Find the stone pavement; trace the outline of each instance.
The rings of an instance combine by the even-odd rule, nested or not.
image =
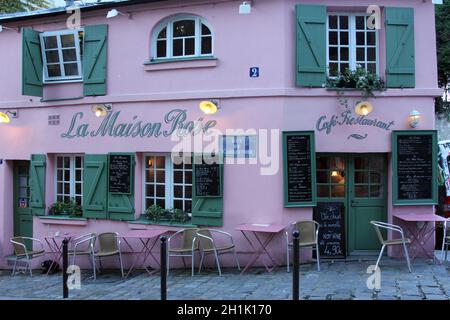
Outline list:
[[[381,265],[381,290],[376,292],[367,288],[366,282],[369,275],[366,271],[368,266],[374,264],[376,257],[358,258],[353,261],[321,261],[322,270],[318,272],[313,264],[301,265],[300,286],[301,298],[307,300],[372,300],[447,300],[450,296],[450,262],[443,265],[422,259],[417,259],[412,262],[413,273],[408,272],[405,261],[383,258]],[[234,269],[224,269],[221,278],[214,269],[208,269],[200,275],[190,276],[190,270],[178,270],[171,272],[168,282],[168,299],[203,300],[271,300],[292,299],[292,273],[287,273],[285,268],[279,267],[269,274],[262,268],[251,269],[248,274],[242,275]],[[89,279],[89,271],[83,271],[81,290],[71,290],[70,299],[118,300],[123,299],[149,299],[156,300],[160,298],[160,274],[149,276],[142,271],[125,280],[121,279],[118,270],[103,272],[97,280]],[[62,295],[62,273],[48,276],[40,274],[38,270],[33,277],[21,274],[11,277],[9,270],[2,270],[0,274],[0,299],[60,299]]]

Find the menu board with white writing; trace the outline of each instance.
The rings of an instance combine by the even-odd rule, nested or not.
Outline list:
[[[436,185],[437,145],[436,136],[434,130],[427,133],[421,132],[395,135],[394,166],[394,173],[395,201],[399,204],[403,201],[408,203],[413,202],[421,202],[434,201],[437,189]]]
[[[314,136],[308,132],[300,132],[296,133],[284,133],[284,155],[285,191],[285,206],[295,206],[314,205],[315,197],[315,166],[314,143]]]
[[[314,211],[314,220],[320,224],[318,239],[319,247],[319,252],[321,257],[340,258],[345,258],[346,254],[345,229],[344,216],[345,218],[345,208],[343,203],[318,203]]]
[[[195,164],[194,173],[195,171],[195,188],[196,196],[206,197],[221,196],[221,174],[220,165],[215,163],[209,164],[203,163],[201,164]]]
[[[131,194],[131,177],[132,159],[131,155],[110,154],[109,157],[109,193],[127,194]]]

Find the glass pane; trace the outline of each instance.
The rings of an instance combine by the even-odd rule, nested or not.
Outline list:
[[[147,157],[146,156],[145,161],[146,168],[152,168],[154,167],[155,159],[154,157]]]
[[[182,20],[180,21],[174,22],[173,29],[173,37],[195,36],[195,21],[193,20]]]
[[[341,16],[339,17],[340,29],[348,29],[348,16]]]
[[[367,60],[370,61],[376,61],[376,49],[374,48],[367,48]]]
[[[79,157],[75,157],[75,164],[76,168],[82,168],[83,165],[82,164],[83,157],[77,156]]]
[[[64,180],[66,181],[70,181],[70,170],[64,170]]]
[[[202,37],[201,50],[201,54],[211,54],[212,52],[212,38],[210,37]]]
[[[332,45],[337,45],[338,43],[338,33],[336,32],[329,32],[329,44]]]
[[[370,175],[370,183],[373,184],[377,184],[381,183],[381,174],[378,172],[371,172]]]
[[[148,208],[154,204],[154,199],[146,199],[146,208]]]
[[[59,61],[59,55],[57,50],[53,50],[49,51],[46,51],[46,57],[47,63],[58,63]]]
[[[165,171],[161,170],[157,170],[156,173],[156,182],[161,183],[165,183]]]
[[[317,183],[329,183],[329,177],[330,175],[328,171],[318,171],[317,174]]]
[[[336,184],[344,184],[345,182],[344,172],[338,171],[333,171],[330,173],[330,177],[331,183]]]
[[[63,52],[63,61],[66,62],[70,62],[77,61],[76,50],[77,49],[64,49]]]
[[[61,170],[57,170],[57,179],[58,181],[62,181],[63,177],[63,171]]]
[[[365,33],[363,32],[357,32],[356,35],[356,44],[359,45],[364,45],[365,43]]]
[[[384,159],[381,157],[374,157],[372,158],[371,159],[371,163],[370,165],[372,170],[377,170],[384,169]]]
[[[356,19],[356,29],[359,30],[364,30],[365,28],[365,21],[366,17],[361,16],[357,16]]]
[[[79,205],[82,205],[82,197],[80,196],[76,196],[75,198],[75,202]]]
[[[47,65],[48,75],[50,77],[60,77],[61,75],[60,65],[58,64],[54,65]]]
[[[155,188],[153,184],[147,184],[146,187],[146,197],[153,197],[154,195]]]
[[[162,39],[166,38],[166,34],[167,28],[163,28],[160,32],[158,36],[158,39]]]
[[[26,176],[20,176],[19,179],[19,187],[24,187],[28,186],[28,177]]]
[[[177,198],[183,198],[183,187],[181,186],[174,186],[174,197]]]
[[[177,39],[173,41],[173,56],[182,56],[183,54],[183,40],[181,39]]]
[[[369,159],[367,158],[358,157],[354,159],[355,163],[355,169],[360,170],[369,170]]]
[[[48,37],[44,37],[44,44],[46,49],[53,49],[58,47],[57,44],[57,37],[55,36],[50,36]]]
[[[68,157],[64,157],[64,167],[66,168],[70,168],[70,158]]]
[[[349,64],[347,63],[341,63],[340,66],[340,71],[342,72],[348,69],[349,69]]]
[[[183,183],[183,172],[181,171],[175,171],[174,174],[174,183]]]
[[[70,183],[64,183],[64,194],[70,194]]]
[[[340,44],[343,45],[348,45],[349,43],[349,37],[348,32],[341,32],[340,35]]]
[[[82,193],[82,190],[81,183],[76,183],[75,186],[75,193],[79,195],[83,194]]]
[[[146,173],[146,181],[149,182],[154,182],[154,170],[150,169],[151,170],[147,170]]]
[[[331,157],[330,160],[329,164],[331,169],[336,169],[342,171],[344,171],[345,167],[345,163],[344,158],[340,157]]]
[[[192,197],[192,187],[188,186],[186,186],[185,189],[185,193],[184,197],[188,199],[191,199]]]
[[[366,184],[366,186],[355,186],[355,193],[356,197],[362,198],[366,198],[369,197],[369,188]]]
[[[206,26],[207,25],[202,24],[202,35],[210,35],[211,33],[210,29]]]
[[[190,171],[185,171],[184,176],[185,174],[185,178],[184,183],[187,184],[192,184],[192,172]]]
[[[71,63],[69,64],[64,64],[65,74],[67,76],[75,76],[79,75],[78,71],[78,67],[77,63]]]
[[[182,210],[184,210],[183,205],[183,201],[181,200],[175,200],[174,203],[174,208]]]
[[[332,185],[331,188],[331,196],[333,197],[337,197],[341,198],[345,197],[345,187],[342,185]]]
[[[330,63],[329,66],[329,75],[332,76],[337,76],[338,74],[339,69],[338,68],[338,63]]]
[[[185,39],[185,55],[194,55],[195,53],[195,39],[193,38],[187,38],[189,39]]]
[[[57,157],[57,166],[58,168],[62,168],[63,164],[63,158],[61,157]]]
[[[317,188],[317,196],[319,197],[328,198],[330,197],[329,190],[329,186],[327,185],[318,185]]]
[[[164,169],[165,167],[165,157],[159,156],[157,157],[155,157],[156,165],[157,168],[160,169]]]
[[[367,45],[376,45],[376,36],[375,32],[368,32],[367,35]]]
[[[19,188],[19,197],[22,198],[26,198],[28,195],[27,188]]]
[[[362,172],[355,172],[355,183],[369,183],[369,173],[364,171]]]
[[[329,158],[327,157],[317,157],[317,162],[316,160],[317,168],[318,169],[328,169],[329,167]]]
[[[82,171],[80,170],[76,170],[76,172],[75,177],[76,181],[82,181]]]
[[[338,52],[337,47],[330,47],[329,50],[329,60],[337,61],[338,59]]]
[[[191,212],[192,210],[192,202],[190,201],[185,201],[185,212]]]
[[[367,70],[373,73],[376,73],[376,64],[374,63],[368,63],[367,66]]]
[[[165,185],[156,185],[156,196],[159,197],[164,197],[165,195]]]
[[[28,175],[29,171],[28,173],[28,167],[26,166],[20,166],[19,165],[18,170],[19,175]]]
[[[158,40],[157,43],[157,57],[165,57],[167,56],[166,45],[166,40]]]
[[[382,197],[382,195],[383,189],[381,185],[372,185],[371,188],[371,192],[370,196],[373,197]]]
[[[156,204],[161,207],[165,209],[165,199],[156,199]]]
[[[329,16],[329,28],[332,29],[337,29],[337,16]]]
[[[63,48],[70,47],[75,47],[75,39],[73,34],[69,34],[67,35],[62,35],[61,38],[61,43]]]
[[[362,62],[366,60],[365,57],[365,49],[363,48],[357,48],[356,51],[356,57],[357,61],[361,61]]]
[[[340,48],[340,61],[349,61],[349,49],[347,48]]]

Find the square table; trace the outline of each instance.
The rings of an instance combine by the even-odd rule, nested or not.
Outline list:
[[[275,236],[277,234],[286,228],[286,225],[279,224],[275,223],[268,224],[256,223],[247,223],[239,225],[234,229],[241,232],[253,250],[253,257],[249,261],[242,271],[241,274],[245,273],[257,260],[259,258],[265,253],[272,263],[272,266],[270,267],[262,260],[265,267],[268,272],[271,272],[276,265],[277,265],[270,253],[267,249],[268,246]],[[254,238],[258,244],[258,248],[255,247],[254,242],[251,241],[249,234],[253,234]],[[266,240],[261,239],[263,234]]]
[[[62,234],[58,232],[54,232],[56,233],[50,234],[44,238],[44,239],[48,246],[50,250],[49,253],[52,254],[52,262],[46,274],[47,275],[49,274],[54,264],[55,265],[62,257],[62,241],[67,238],[70,241],[76,237],[75,235],[71,233],[67,233],[67,232]]]
[[[137,253],[132,265],[126,275],[127,278],[135,267],[141,257],[142,259],[141,266],[146,270],[149,275],[153,274],[156,270],[150,271],[149,269],[145,264],[150,255],[159,266],[160,264],[159,262],[153,254],[152,251],[158,240],[160,236],[168,232],[170,228],[156,228],[154,229],[136,230],[132,230],[125,233],[118,235],[123,239],[125,243],[130,249],[133,254],[134,252],[133,248],[128,240],[134,239],[138,239],[143,247]],[[152,238],[155,240],[151,242]]]
[[[425,213],[417,214],[419,213],[413,213],[407,214],[403,213],[394,214],[394,218],[395,217],[405,222],[405,226],[409,235],[411,236],[411,247],[415,244],[414,248],[416,248],[415,253],[412,257],[413,260],[418,254],[418,249],[420,249],[425,255],[431,259],[436,259],[434,253],[434,248],[433,251],[433,255],[430,255],[425,248],[425,244],[430,238],[433,235],[436,228],[435,225],[436,222],[442,222],[446,220],[445,218],[435,214]],[[428,228],[429,223],[433,223],[432,228]]]

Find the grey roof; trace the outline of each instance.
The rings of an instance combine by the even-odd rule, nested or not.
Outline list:
[[[0,14],[0,23],[6,23],[10,22],[40,18],[59,15],[66,14],[66,7],[56,7],[54,8],[44,9],[32,11],[13,13],[4,14]],[[111,0],[106,2],[98,2],[82,4],[77,3],[76,6],[82,10],[80,11],[89,11],[99,9],[103,9],[128,5],[137,4],[157,2],[168,1],[166,0]]]

